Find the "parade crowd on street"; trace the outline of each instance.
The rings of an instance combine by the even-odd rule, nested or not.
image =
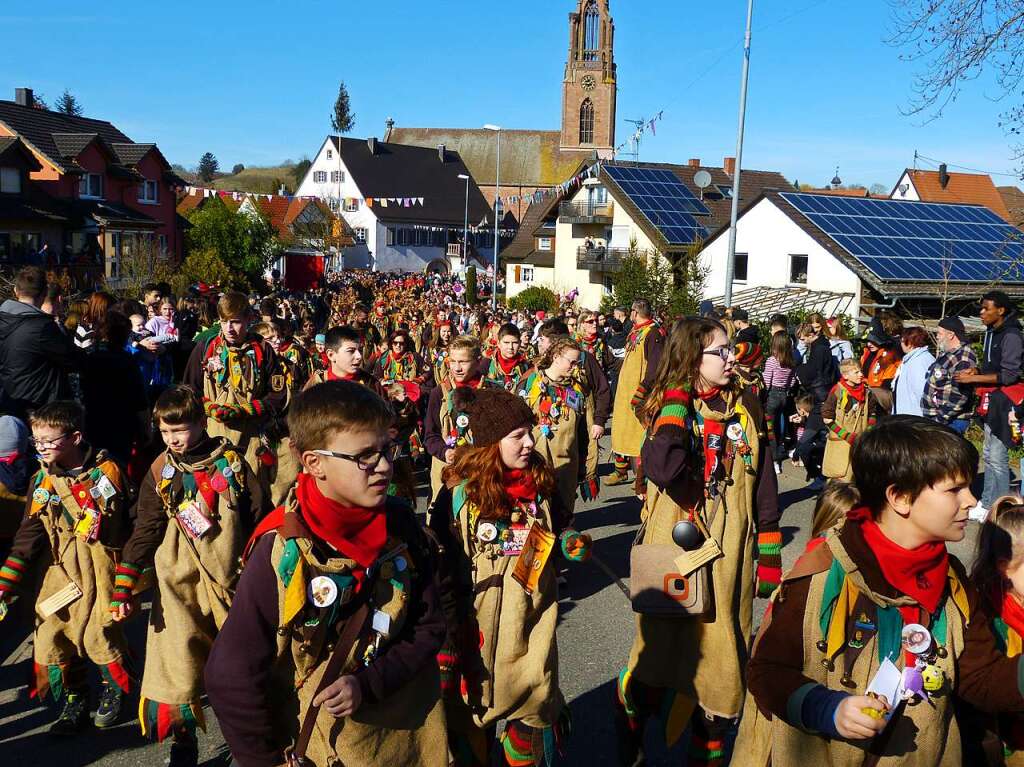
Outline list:
[[[177,297],[166,284],[147,284],[138,296],[63,295],[39,266],[17,272],[0,309],[0,633],[33,626],[31,696],[53,705],[52,737],[103,738],[102,731],[136,715],[143,735],[165,743],[170,767],[197,766],[206,706],[214,711],[233,763],[241,767],[399,765],[573,765],[569,734],[589,724],[573,720],[559,684],[559,588],[601,549],[574,527],[575,502],[599,500],[604,486],[630,487],[640,525],[631,549],[628,592],[636,623],[633,641],[606,669],[615,686],[618,751],[602,763],[642,766],[651,730],[669,747],[684,739],[687,766],[1024,765],[1024,498],[1012,493],[1011,453],[1020,447],[1024,402],[1021,326],[1016,305],[999,289],[985,293],[976,309],[985,333],[973,339],[955,314],[926,329],[881,309],[860,332],[845,317],[762,315],[758,306],[717,307],[706,301],[689,317],[667,316],[643,298],[605,313],[580,309],[567,299],[556,312],[486,307],[454,276],[358,271],[333,272],[313,291],[235,291],[200,285]],[[817,501],[807,550],[784,573],[778,474],[800,466]],[[969,523],[981,526],[970,571],[946,547],[966,536]],[[129,650],[124,627],[135,619],[148,622],[144,655]]]

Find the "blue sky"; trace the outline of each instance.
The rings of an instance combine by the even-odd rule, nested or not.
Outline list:
[[[348,84],[357,120],[352,136],[382,135],[388,115],[401,126],[478,127],[487,121],[513,128],[558,128],[570,0],[521,0],[496,4],[471,0],[393,0],[389,3],[294,1],[140,3],[117,0],[95,3],[6,0],[0,13],[0,98],[13,98],[14,87],[29,85],[52,100],[67,87],[79,97],[88,115],[111,120],[136,141],[156,141],[170,160],[192,167],[204,151],[214,151],[222,166],[271,164],[314,153],[329,129],[328,117],[340,78]],[[895,184],[902,169],[913,163],[914,151],[956,165],[1000,172],[1013,170],[1011,142],[996,124],[1004,106],[991,100],[996,90],[982,78],[936,122],[900,114],[911,94],[913,65],[899,61],[899,51],[884,42],[892,32],[891,10],[885,0],[756,0],[744,167],[781,171],[789,178],[820,185],[831,178],[837,163],[844,182]],[[640,159],[680,163],[696,156],[713,165],[734,154],[745,1],[612,0],[619,79],[618,141],[631,129],[623,120],[665,113],[655,135],[645,137]]]

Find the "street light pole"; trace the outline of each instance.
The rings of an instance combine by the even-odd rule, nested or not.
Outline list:
[[[497,149],[495,193],[495,221],[493,265],[492,286],[492,312],[496,312],[497,304],[498,257],[499,245],[499,226],[498,215],[500,200],[500,143],[501,127],[491,124],[487,124],[483,128],[496,132]]]
[[[753,0],[748,0],[740,96],[739,117],[736,154],[731,206],[730,228],[729,233],[724,300],[726,307],[731,306],[735,266],[735,257],[737,233],[737,224],[742,160],[749,65],[751,46],[751,29],[753,6]]]
[[[462,247],[462,266],[460,271],[464,276],[468,261],[468,196],[470,175],[464,174],[459,174],[458,178],[465,181],[465,208],[464,231],[464,235]]]

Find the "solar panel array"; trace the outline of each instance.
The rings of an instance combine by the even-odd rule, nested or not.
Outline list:
[[[685,245],[708,235],[707,229],[696,221],[693,215],[710,215],[710,211],[672,172],[665,169],[606,165],[601,168],[622,190],[647,219],[660,231],[670,245]]]
[[[1009,224],[988,208],[977,206],[845,197],[784,192],[781,196],[838,244],[859,260],[869,270],[883,280],[977,282],[1024,282],[1024,233]]]

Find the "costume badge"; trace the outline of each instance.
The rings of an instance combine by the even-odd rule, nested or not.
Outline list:
[[[726,434],[729,439],[733,441],[741,441],[744,437],[744,432],[742,427],[739,423],[733,422],[727,427]]]
[[[931,646],[932,638],[930,633],[927,628],[919,624],[908,624],[903,627],[901,637],[903,646],[906,651],[916,655],[921,655],[927,652]]]
[[[189,537],[193,539],[198,539],[207,533],[212,526],[212,524],[202,512],[196,500],[183,502],[179,507],[177,518],[181,526]]]
[[[45,505],[50,499],[50,495],[48,491],[40,487],[33,492],[33,502],[37,505]]]
[[[456,420],[456,425],[460,428],[466,428],[469,424],[469,420],[468,416],[464,414],[460,414]]]
[[[285,387],[285,376],[281,374],[276,374],[271,376],[271,387],[273,391],[278,392],[283,391]]]
[[[218,493],[224,493],[228,488],[228,482],[221,472],[215,472],[210,475],[209,482],[211,487]]]
[[[161,477],[166,480],[172,479],[175,473],[175,468],[167,462],[164,466],[161,472]]]
[[[481,522],[477,528],[477,536],[482,542],[487,543],[493,542],[498,537],[498,531],[496,526],[490,522]]]
[[[99,480],[97,487],[104,500],[109,500],[117,495],[117,490],[111,481],[105,476]]]
[[[235,460],[230,466],[233,473],[237,474],[242,471],[242,464],[240,460]]]
[[[525,543],[531,529],[525,525],[513,525],[506,529],[502,542],[502,555],[507,556],[514,556],[518,557],[523,551]]]
[[[219,356],[213,356],[207,360],[206,369],[211,372],[218,372],[223,370],[224,366],[222,361]]]
[[[568,405],[572,410],[577,411],[580,409],[581,399],[579,392],[572,390],[567,395],[566,401]]]
[[[391,620],[390,616],[386,613],[377,609],[373,614],[372,625],[372,630],[386,639],[390,634]]]
[[[325,608],[334,604],[338,596],[338,586],[330,577],[321,575],[313,578],[310,583],[309,588],[309,597],[311,602],[318,608]]]
[[[407,567],[407,562],[405,558],[401,556],[399,556],[394,559],[394,563],[395,567],[398,572],[404,572]]]

